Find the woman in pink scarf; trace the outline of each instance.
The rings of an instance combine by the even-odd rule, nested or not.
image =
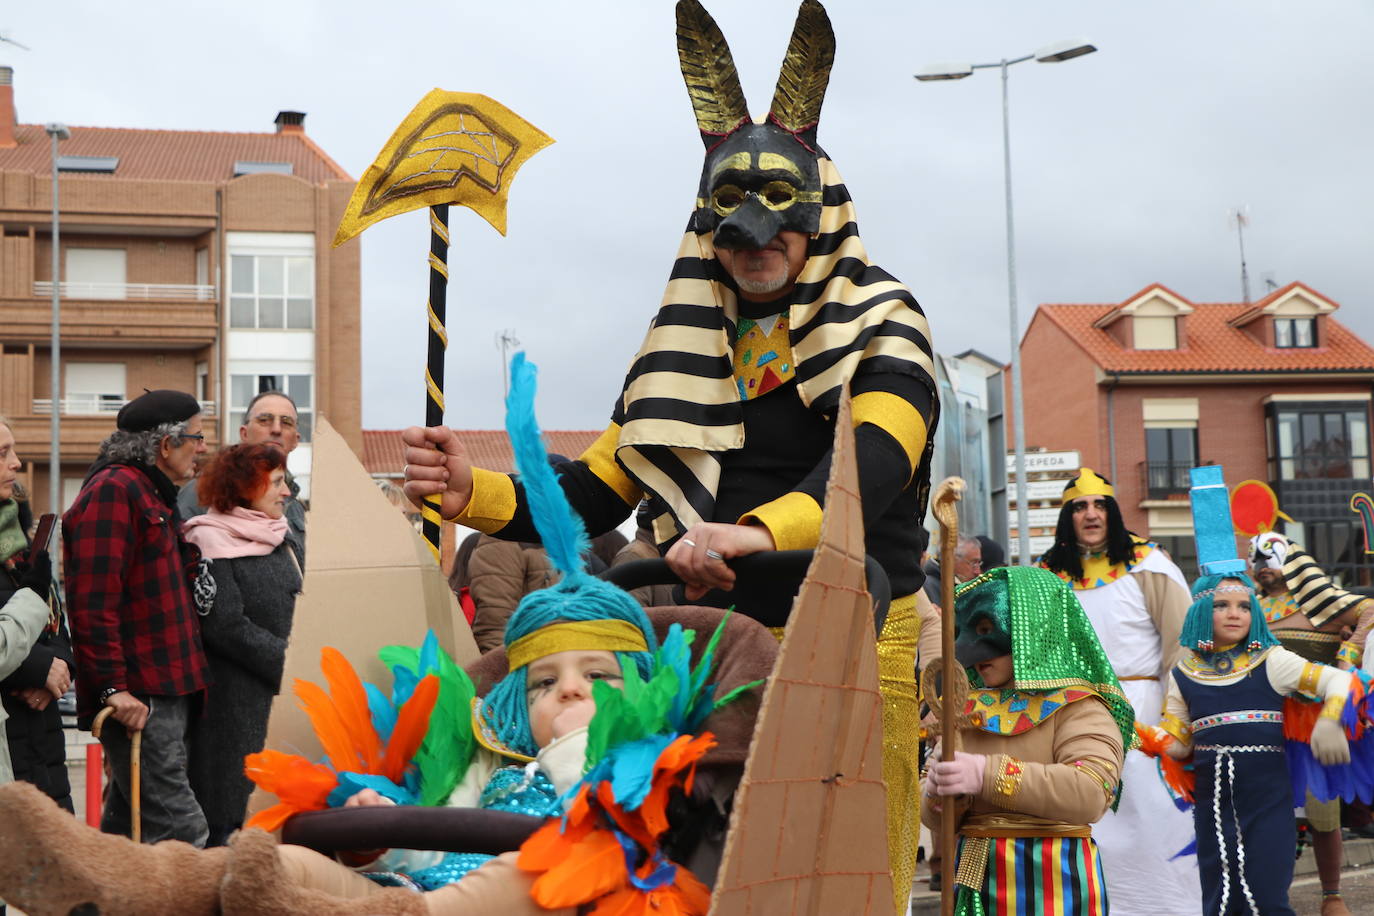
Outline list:
[[[300,557],[288,539],[284,503],[291,493],[285,482],[285,454],[273,445],[237,445],[221,451],[201,474],[197,493],[208,511],[184,523],[185,536],[210,560],[216,591],[212,608],[202,619],[202,637],[214,680],[208,692],[206,713],[193,724],[189,761],[192,786],[210,824],[209,846],[222,845],[242,822],[252,785],[243,774],[243,756],[263,749],[270,705],[279,689],[295,600],[303,579]]]

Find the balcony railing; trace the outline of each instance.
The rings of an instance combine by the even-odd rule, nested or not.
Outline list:
[[[128,400],[99,395],[78,396],[61,399],[59,403],[60,416],[104,416],[117,414]],[[34,399],[32,403],[32,411],[34,415],[48,416],[52,411],[52,399]],[[216,412],[216,401],[201,401],[202,414],[207,417],[214,416]]]
[[[90,300],[190,300],[211,302],[217,299],[217,291],[215,285],[187,284],[151,284],[62,282],[60,286],[60,296],[65,299]],[[36,281],[33,285],[33,296],[45,298],[52,297],[52,281]]]
[[[1164,461],[1144,461],[1139,464],[1141,475],[1141,490],[1146,499],[1157,500],[1186,496],[1190,489],[1190,470],[1194,465],[1188,462]]]

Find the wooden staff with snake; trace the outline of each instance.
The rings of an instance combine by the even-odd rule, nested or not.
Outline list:
[[[941,760],[953,761],[959,745],[959,723],[967,693],[967,677],[955,658],[955,581],[954,572],[958,533],[957,503],[962,497],[966,484],[961,478],[949,477],[937,486],[932,502],[932,511],[940,525],[941,609],[941,658],[939,664],[939,709]],[[953,916],[956,896],[954,879],[957,844],[957,828],[954,805],[942,805],[940,831],[941,853],[941,916]],[[937,666],[932,662],[923,677],[923,685],[931,685]],[[927,696],[934,698],[935,693],[927,687]]]

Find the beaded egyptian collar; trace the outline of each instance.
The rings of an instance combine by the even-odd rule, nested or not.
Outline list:
[[[1259,596],[1258,600],[1264,614],[1267,623],[1274,623],[1287,618],[1300,610],[1299,605],[1289,592],[1274,596]]]
[[[1179,666],[1185,674],[1196,680],[1210,680],[1227,679],[1246,673],[1259,665],[1276,646],[1270,646],[1256,651],[1243,644],[1237,645],[1211,652],[1194,651],[1188,654],[1179,662]]]
[[[1097,693],[1082,687],[1068,687],[1059,689],[1033,692],[1010,689],[971,688],[965,711],[971,725],[977,729],[1005,736],[1021,734],[1041,724],[1066,705],[1090,697],[1099,697]]]
[[[1144,560],[1157,546],[1151,542],[1133,537],[1133,555],[1125,563],[1112,564],[1105,550],[1082,555],[1081,559],[1083,572],[1082,578],[1071,578],[1065,573],[1055,571],[1060,578],[1067,582],[1076,590],[1089,590],[1110,585],[1130,573],[1132,569]]]

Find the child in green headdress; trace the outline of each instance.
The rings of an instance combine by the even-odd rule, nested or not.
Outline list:
[[[1116,800],[1124,752],[1131,740],[1134,716],[1092,627],[1069,587],[1052,573],[1031,567],[994,568],[960,587],[956,593],[956,656],[971,681],[961,734],[962,748],[951,761],[931,765],[922,813],[929,827],[939,825],[942,804],[957,805],[961,838],[956,876],[958,914],[1009,914],[1033,910],[1056,916],[1086,916],[1108,912],[1107,895],[1091,827]]]

